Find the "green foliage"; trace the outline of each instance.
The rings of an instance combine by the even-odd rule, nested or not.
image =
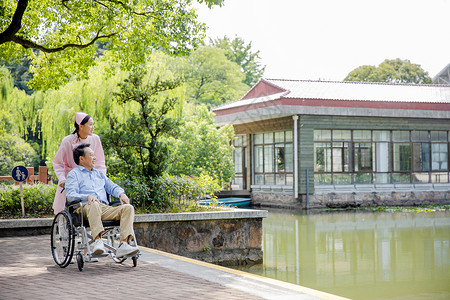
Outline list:
[[[27,167],[33,166],[37,166],[39,161],[39,157],[36,152],[31,145],[27,143],[21,138],[15,135],[5,133],[0,134],[0,175],[5,176],[10,176],[12,170],[14,166],[19,165],[23,165]]]
[[[191,7],[191,0],[163,0],[159,1],[147,0],[125,1],[87,1],[75,0],[71,1],[33,0],[6,0],[2,2],[0,24],[0,59],[17,60],[26,55],[32,59],[34,76],[30,83],[35,89],[57,88],[73,78],[79,79],[87,78],[89,68],[95,64],[96,47],[95,42],[100,41],[107,44],[122,67],[127,70],[133,65],[142,63],[146,53],[156,48],[171,54],[185,54],[203,42],[205,25],[197,21],[196,11]],[[206,3],[209,7],[222,4],[224,0],[197,0],[201,3]],[[36,48],[40,51],[30,51]]]
[[[36,217],[46,215],[50,216],[53,215],[53,211],[52,207],[55,193],[56,193],[56,185],[39,184],[29,185],[23,185],[24,205],[26,216],[32,216]],[[6,185],[2,184],[0,187],[0,216],[3,218],[16,218],[22,216],[20,187],[17,185]]]
[[[160,176],[166,170],[166,162],[168,158],[168,146],[162,138],[162,137],[175,135],[180,124],[177,118],[173,118],[168,115],[174,110],[177,100],[178,99],[170,94],[166,94],[165,98],[160,101],[159,95],[177,88],[182,82],[178,79],[161,80],[158,75],[155,79],[146,77],[147,70],[142,69],[137,69],[131,73],[129,77],[119,84],[120,88],[120,92],[115,94],[117,102],[122,105],[133,103],[138,105],[138,112],[130,112],[124,122],[119,122],[116,118],[112,120],[110,130],[104,133],[103,138],[104,144],[118,156],[127,166],[133,166],[135,170],[129,170],[129,173],[142,175],[146,177],[151,177]]]
[[[260,51],[259,50],[253,53],[251,47],[252,47],[251,43],[245,44],[244,40],[236,36],[232,41],[226,36],[223,38],[219,38],[215,40],[210,40],[210,45],[224,50],[226,51],[225,54],[227,58],[231,61],[236,63],[241,67],[241,71],[245,74],[245,78],[242,82],[248,86],[253,86],[263,76],[265,68],[259,61],[260,59],[259,55]]]
[[[363,66],[359,67],[348,74],[344,81],[380,82],[397,83],[431,84],[432,80],[424,70],[417,64],[413,64],[408,60],[397,59],[393,60],[389,60],[387,59],[381,63],[378,67],[372,66]]]
[[[214,124],[213,115],[204,105],[190,105],[185,108],[185,112],[184,116],[185,120],[184,124],[181,128],[177,137],[172,139],[172,149],[170,165],[168,173],[175,175],[187,174],[191,176],[199,176],[202,174],[208,174],[222,183],[229,183],[234,175],[234,167],[232,159],[232,150],[231,141],[234,136],[233,126],[224,126],[219,128]]]
[[[139,212],[151,212],[153,213],[176,212],[198,210],[196,200],[212,195],[219,190],[218,181],[207,175],[203,175],[196,177],[192,177],[183,175],[179,176],[172,176],[167,174],[153,178],[148,178],[136,176],[127,176],[123,174],[119,174],[110,178],[123,187],[131,202]]]
[[[3,66],[9,70],[14,81],[14,86],[21,90],[25,91],[29,96],[34,91],[27,86],[28,81],[32,78],[32,74],[29,71],[31,61],[23,57],[19,62],[13,61],[9,62],[5,60],[0,60],[0,66]]]
[[[192,177],[184,175],[178,176],[173,176],[165,174],[165,175],[156,178],[151,181],[152,190],[152,196],[157,202],[166,203],[171,212],[177,212],[189,210],[196,206],[196,200],[209,196],[213,196],[215,192],[219,190],[220,187],[217,181],[208,175],[201,175],[197,177]]]
[[[186,91],[186,101],[197,104],[203,103],[207,105],[209,108],[223,104],[240,98],[249,88],[244,82],[244,75],[241,71],[239,65],[227,59],[225,50],[217,48],[204,46],[194,52],[188,57],[185,71]]]

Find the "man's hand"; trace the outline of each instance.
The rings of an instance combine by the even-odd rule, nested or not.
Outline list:
[[[125,193],[121,193],[119,197],[121,204],[128,204],[130,203],[130,199],[127,197]]]
[[[100,203],[100,201],[95,197],[91,195],[88,195],[88,204],[91,204],[92,202],[96,202]]]

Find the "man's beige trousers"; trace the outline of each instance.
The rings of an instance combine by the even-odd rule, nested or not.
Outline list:
[[[90,204],[83,204],[83,213],[84,217],[88,219],[92,233],[93,238],[97,237],[97,235],[104,232],[104,228],[102,224],[102,220],[107,221],[116,220],[120,220],[120,241],[127,240],[129,236],[134,237],[133,225],[134,219],[134,207],[129,204],[125,204],[118,206],[109,206],[102,203],[94,202]]]

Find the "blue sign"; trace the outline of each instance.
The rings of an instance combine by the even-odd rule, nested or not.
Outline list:
[[[15,181],[20,182],[26,181],[29,175],[29,173],[26,167],[20,165],[15,167],[12,170],[12,176]]]

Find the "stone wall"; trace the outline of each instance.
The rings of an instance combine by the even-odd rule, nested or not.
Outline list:
[[[261,263],[263,259],[262,244],[262,219],[268,216],[268,212],[264,210],[242,209],[231,209],[222,211],[190,213],[158,214],[141,214],[135,215],[134,227],[137,240],[139,245],[191,258],[223,265],[237,265]],[[20,219],[0,220],[0,237],[27,235],[50,234],[53,218],[43,218],[41,219]]]
[[[300,195],[299,199],[294,200],[292,195],[280,193],[272,193],[252,192],[252,205],[264,207],[269,207],[290,208],[294,209],[299,208],[349,208],[379,206],[411,206],[439,204],[450,204],[450,190],[421,191],[415,190],[395,191],[374,191],[342,192],[331,191],[313,195],[309,195],[309,199],[304,195]]]
[[[314,195],[309,195],[309,208],[316,208],[327,207],[331,208],[352,207],[388,206],[412,206],[438,204],[450,204],[450,191],[393,191],[391,192],[351,193],[330,193]],[[302,206],[306,208],[306,196],[303,194],[302,201]]]
[[[182,256],[223,265],[238,265],[262,263],[263,258],[262,245],[262,219],[267,216],[267,211],[242,209],[236,209],[232,211],[197,213],[167,214],[138,215],[134,225],[137,240],[139,244],[147,247]]]

